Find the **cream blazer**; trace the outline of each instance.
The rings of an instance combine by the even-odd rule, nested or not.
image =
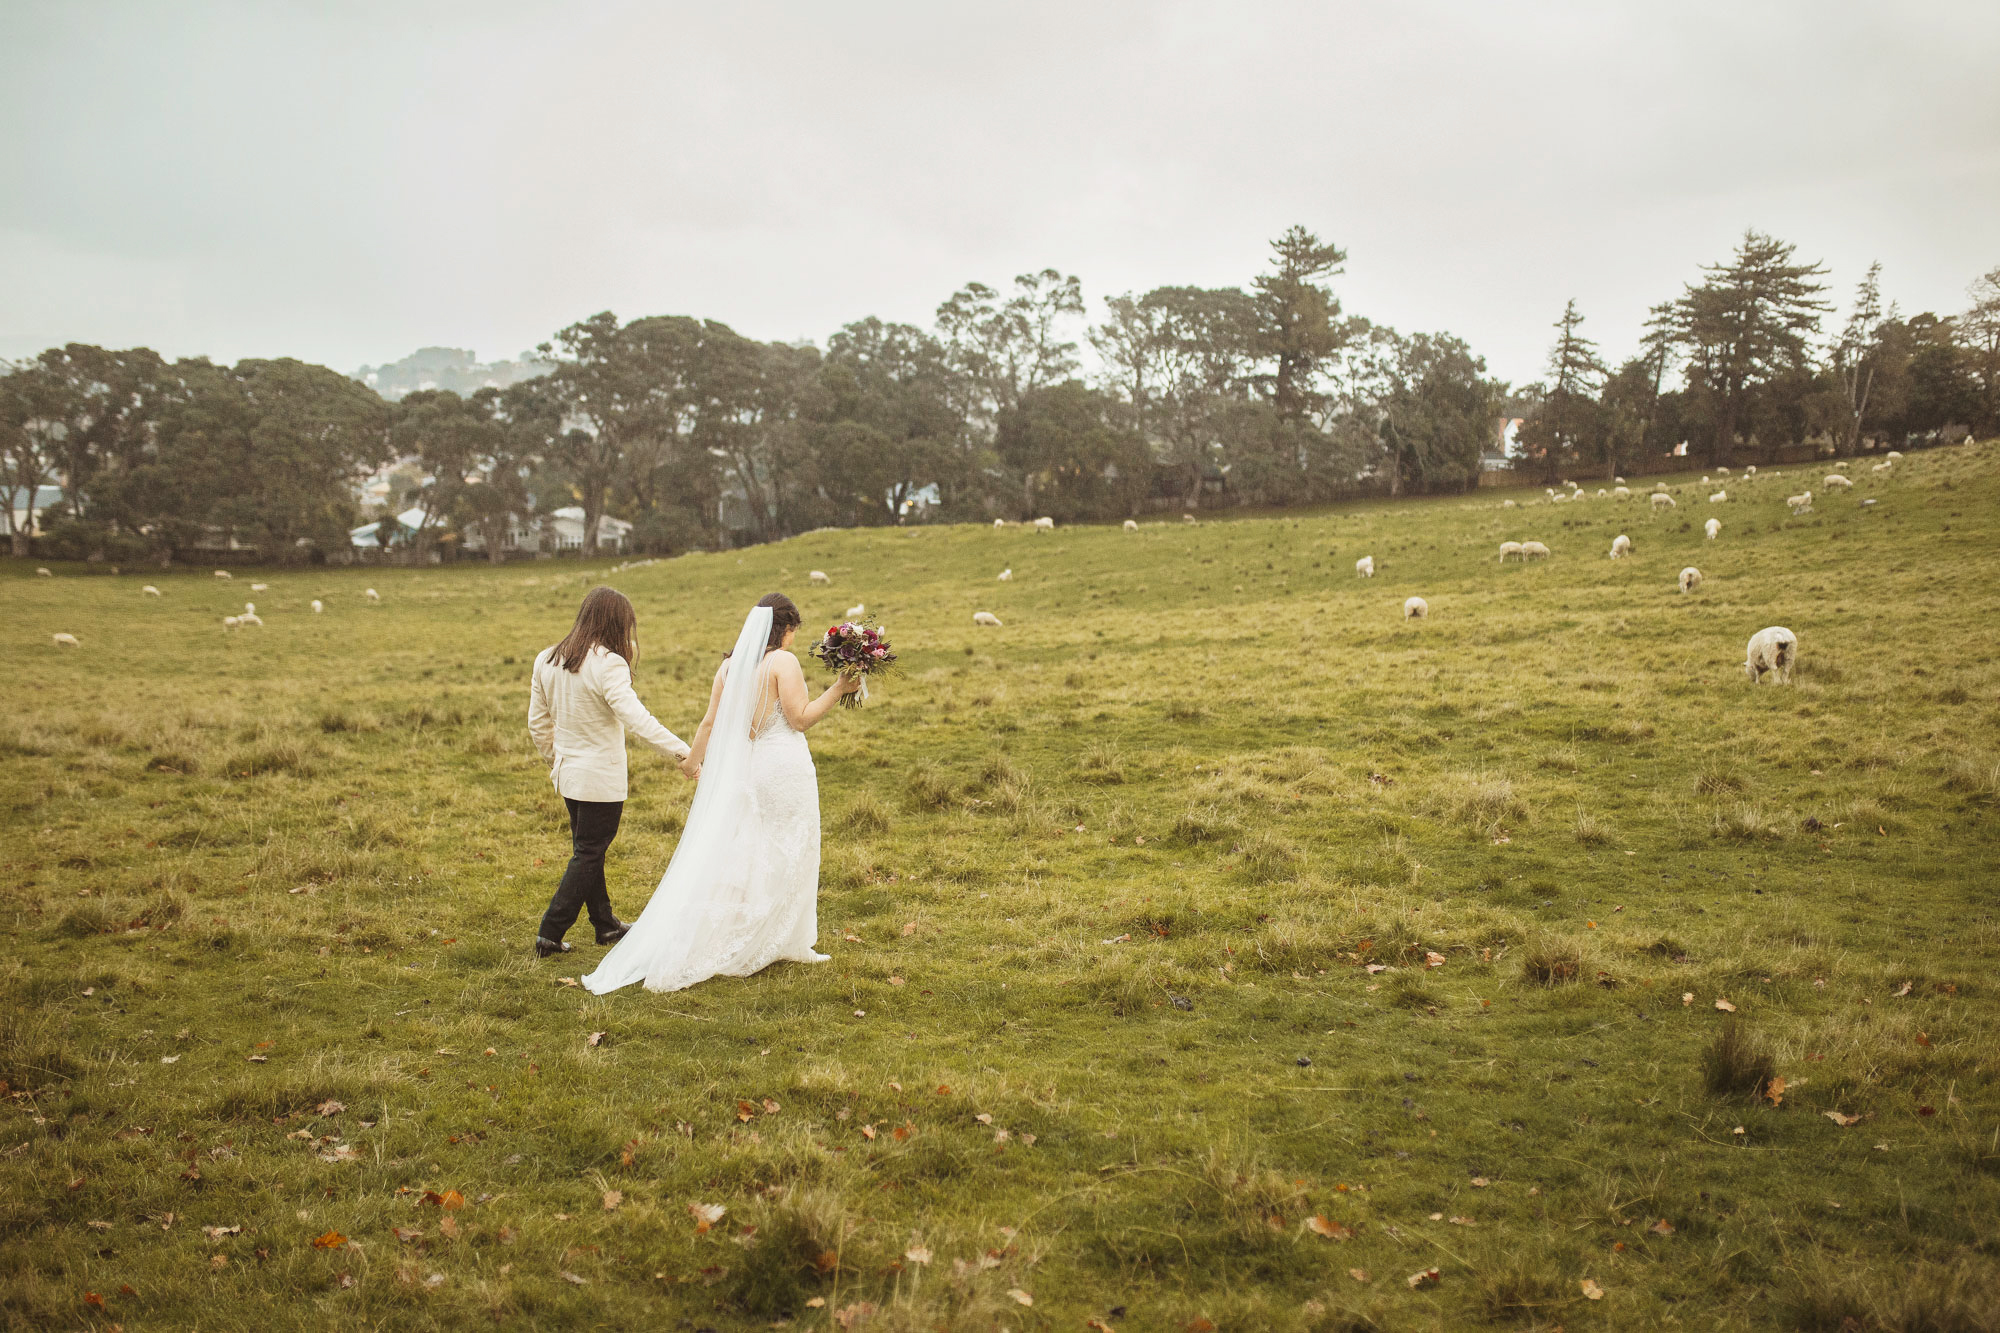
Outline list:
[[[560,796],[582,801],[621,802],[627,797],[626,729],[661,753],[683,759],[691,748],[650,714],[634,693],[630,668],[625,659],[598,644],[573,673],[553,661],[553,647],[540,653],[533,662],[528,728],[536,748],[551,765],[551,781]]]

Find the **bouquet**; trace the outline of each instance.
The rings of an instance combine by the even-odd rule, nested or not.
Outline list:
[[[858,676],[862,686],[857,692],[844,695],[839,700],[842,707],[857,707],[867,699],[867,677],[872,674],[883,674],[894,668],[897,658],[882,627],[861,621],[848,621],[831,626],[820,641],[809,649],[809,653],[838,674]]]

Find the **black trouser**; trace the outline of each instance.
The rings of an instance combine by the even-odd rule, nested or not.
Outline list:
[[[564,798],[572,829],[573,853],[539,928],[539,937],[558,943],[576,921],[580,910],[585,908],[599,935],[617,928],[619,923],[610,905],[604,872],[605,854],[616,835],[621,819],[623,802],[595,802]]]

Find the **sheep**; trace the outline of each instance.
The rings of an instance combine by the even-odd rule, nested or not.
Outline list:
[[[1623,558],[1630,557],[1633,553],[1632,543],[1628,535],[1620,534],[1613,538],[1609,554],[1609,558],[1614,561]]]
[[[844,615],[844,620],[857,620],[866,614],[865,604],[858,603],[848,608]]]
[[[318,599],[313,599],[310,604],[311,609],[314,614],[320,614],[324,611],[323,603]]]
[[[1518,507],[1517,501],[1511,499],[1507,499],[1502,502],[1501,508],[1506,509],[1510,509]]]
[[[1124,531],[1135,532],[1139,530],[1139,526],[1135,520],[1127,518],[1122,525]]]
[[[1805,514],[1811,511],[1813,494],[1808,490],[1798,495],[1787,497],[1786,502],[1794,516]]]
[[[808,575],[809,584],[816,586],[828,586],[831,582],[830,578],[825,572],[818,570],[811,570]],[[375,593],[370,589],[368,594],[372,600]]]
[[[1709,475],[1705,474],[1700,478],[1701,484],[1705,486],[1711,484],[1711,480]]]
[[[1660,492],[1655,492],[1650,497],[1651,508],[1655,512],[1678,507],[1675,499],[1670,495]]]
[[[1849,464],[1846,460],[1834,462],[1833,467],[1838,471],[1844,471],[1848,469]]]
[[[998,581],[1007,582],[1012,580],[1013,576],[1011,567],[1002,570],[998,576]]]
[[[1704,579],[1698,568],[1690,566],[1682,569],[1679,574],[1678,583],[1679,589],[1683,594],[1690,593],[1698,589]]]
[[[1665,493],[1668,489],[1666,483],[1662,482],[1656,482],[1653,489],[1657,493]]]
[[[144,585],[141,590],[143,596],[159,597],[162,595],[159,589],[153,585]]]
[[[1548,558],[1551,550],[1543,543],[1531,540],[1522,543],[1522,557],[1524,561],[1533,558]]]
[[[1596,492],[1596,498],[1601,499],[1608,498],[1608,491],[1604,488],[1600,487]]]
[[[1052,517],[1042,516],[1034,520],[1033,527],[1038,531],[1055,529],[1056,524]]]
[[[1197,522],[1195,516],[1191,513],[1183,513],[1182,519],[1185,524],[1193,524]]]
[[[1629,499],[1631,493],[1629,488],[1623,485],[1619,485],[1613,489],[1613,498],[1622,501]]]
[[[264,623],[255,611],[247,611],[237,618],[238,625],[255,625],[261,627]]]
[[[1718,475],[1723,476],[1729,475],[1730,469],[1726,466],[1718,466],[1717,471]]]
[[[52,635],[52,645],[58,647],[80,647],[80,642],[73,634],[59,632]]]
[[[1565,493],[1553,493],[1550,498],[1550,503],[1568,503],[1571,497]]]
[[[1357,560],[1355,566],[1357,577],[1372,578],[1376,570],[1372,556],[1364,556]]]
[[[270,586],[268,583],[257,582],[250,585],[251,592],[260,592],[267,591]]]
[[[52,577],[52,573],[47,567],[38,567],[36,570],[36,577],[47,578]]]
[[[379,593],[373,587],[365,589],[364,594],[365,599],[371,602],[379,603],[381,599]],[[823,574],[820,578],[824,579]]]
[[[1899,451],[1895,450],[1890,450],[1885,455],[1885,459],[1892,463],[1899,461],[1903,458],[1903,454]]]
[[[1851,479],[1842,474],[1832,473],[1823,478],[1823,486],[1829,491],[1840,489],[1851,489],[1853,483]]]
[[[1728,497],[1726,490],[1719,490],[1707,496],[1709,503],[1713,504],[1727,502]]]
[[[233,575],[228,570],[214,570],[214,577],[221,579],[232,579]]]
[[[1524,559],[1522,543],[1515,541],[1505,541],[1499,545],[1499,560],[1502,564],[1511,556],[1517,559]]]
[[[1745,476],[1754,477],[1758,471],[1757,465],[1748,465],[1745,469]]]
[[[993,523],[993,526],[997,528],[1004,528],[1006,525],[1006,521],[1001,518],[996,518]]]
[[[1797,636],[1788,627],[1772,626],[1759,631],[1749,639],[1746,650],[1745,670],[1753,684],[1760,684],[1765,671],[1772,672],[1779,684],[1789,684],[1798,655]]]
[[[1426,618],[1428,613],[1428,602],[1420,596],[1412,596],[1407,598],[1403,606],[1403,618],[1408,619],[1419,619]]]
[[[1720,520],[1715,518],[1711,518],[1706,521],[1704,528],[1706,539],[1712,541],[1717,539],[1722,526]]]
[[[1886,461],[1874,465],[1871,469],[1871,472],[1879,474],[1889,473],[1893,471],[1894,464]]]
[[[238,627],[240,623],[239,617],[233,615],[224,617],[222,622],[226,629],[234,629]]]
[[[1625,484],[1626,479],[1622,476],[1614,476],[1613,480],[1614,484],[1621,485]]]
[[[998,617],[989,612],[981,611],[974,613],[972,622],[976,625],[990,627],[1002,627],[1003,623]]]
[[[244,605],[244,613],[247,615],[256,615],[256,610],[254,602],[246,601]]]

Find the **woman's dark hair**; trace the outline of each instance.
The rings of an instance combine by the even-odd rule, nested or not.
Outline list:
[[[601,646],[633,665],[638,659],[635,610],[627,597],[609,586],[597,586],[588,592],[581,603],[574,626],[567,636],[551,650],[553,662],[566,671],[576,672],[594,647]]]
[[[772,608],[773,612],[772,626],[764,649],[766,653],[780,646],[787,631],[802,625],[802,616],[794,602],[783,593],[770,593],[761,599],[755,606]],[[724,654],[725,659],[733,653],[732,649]]]

